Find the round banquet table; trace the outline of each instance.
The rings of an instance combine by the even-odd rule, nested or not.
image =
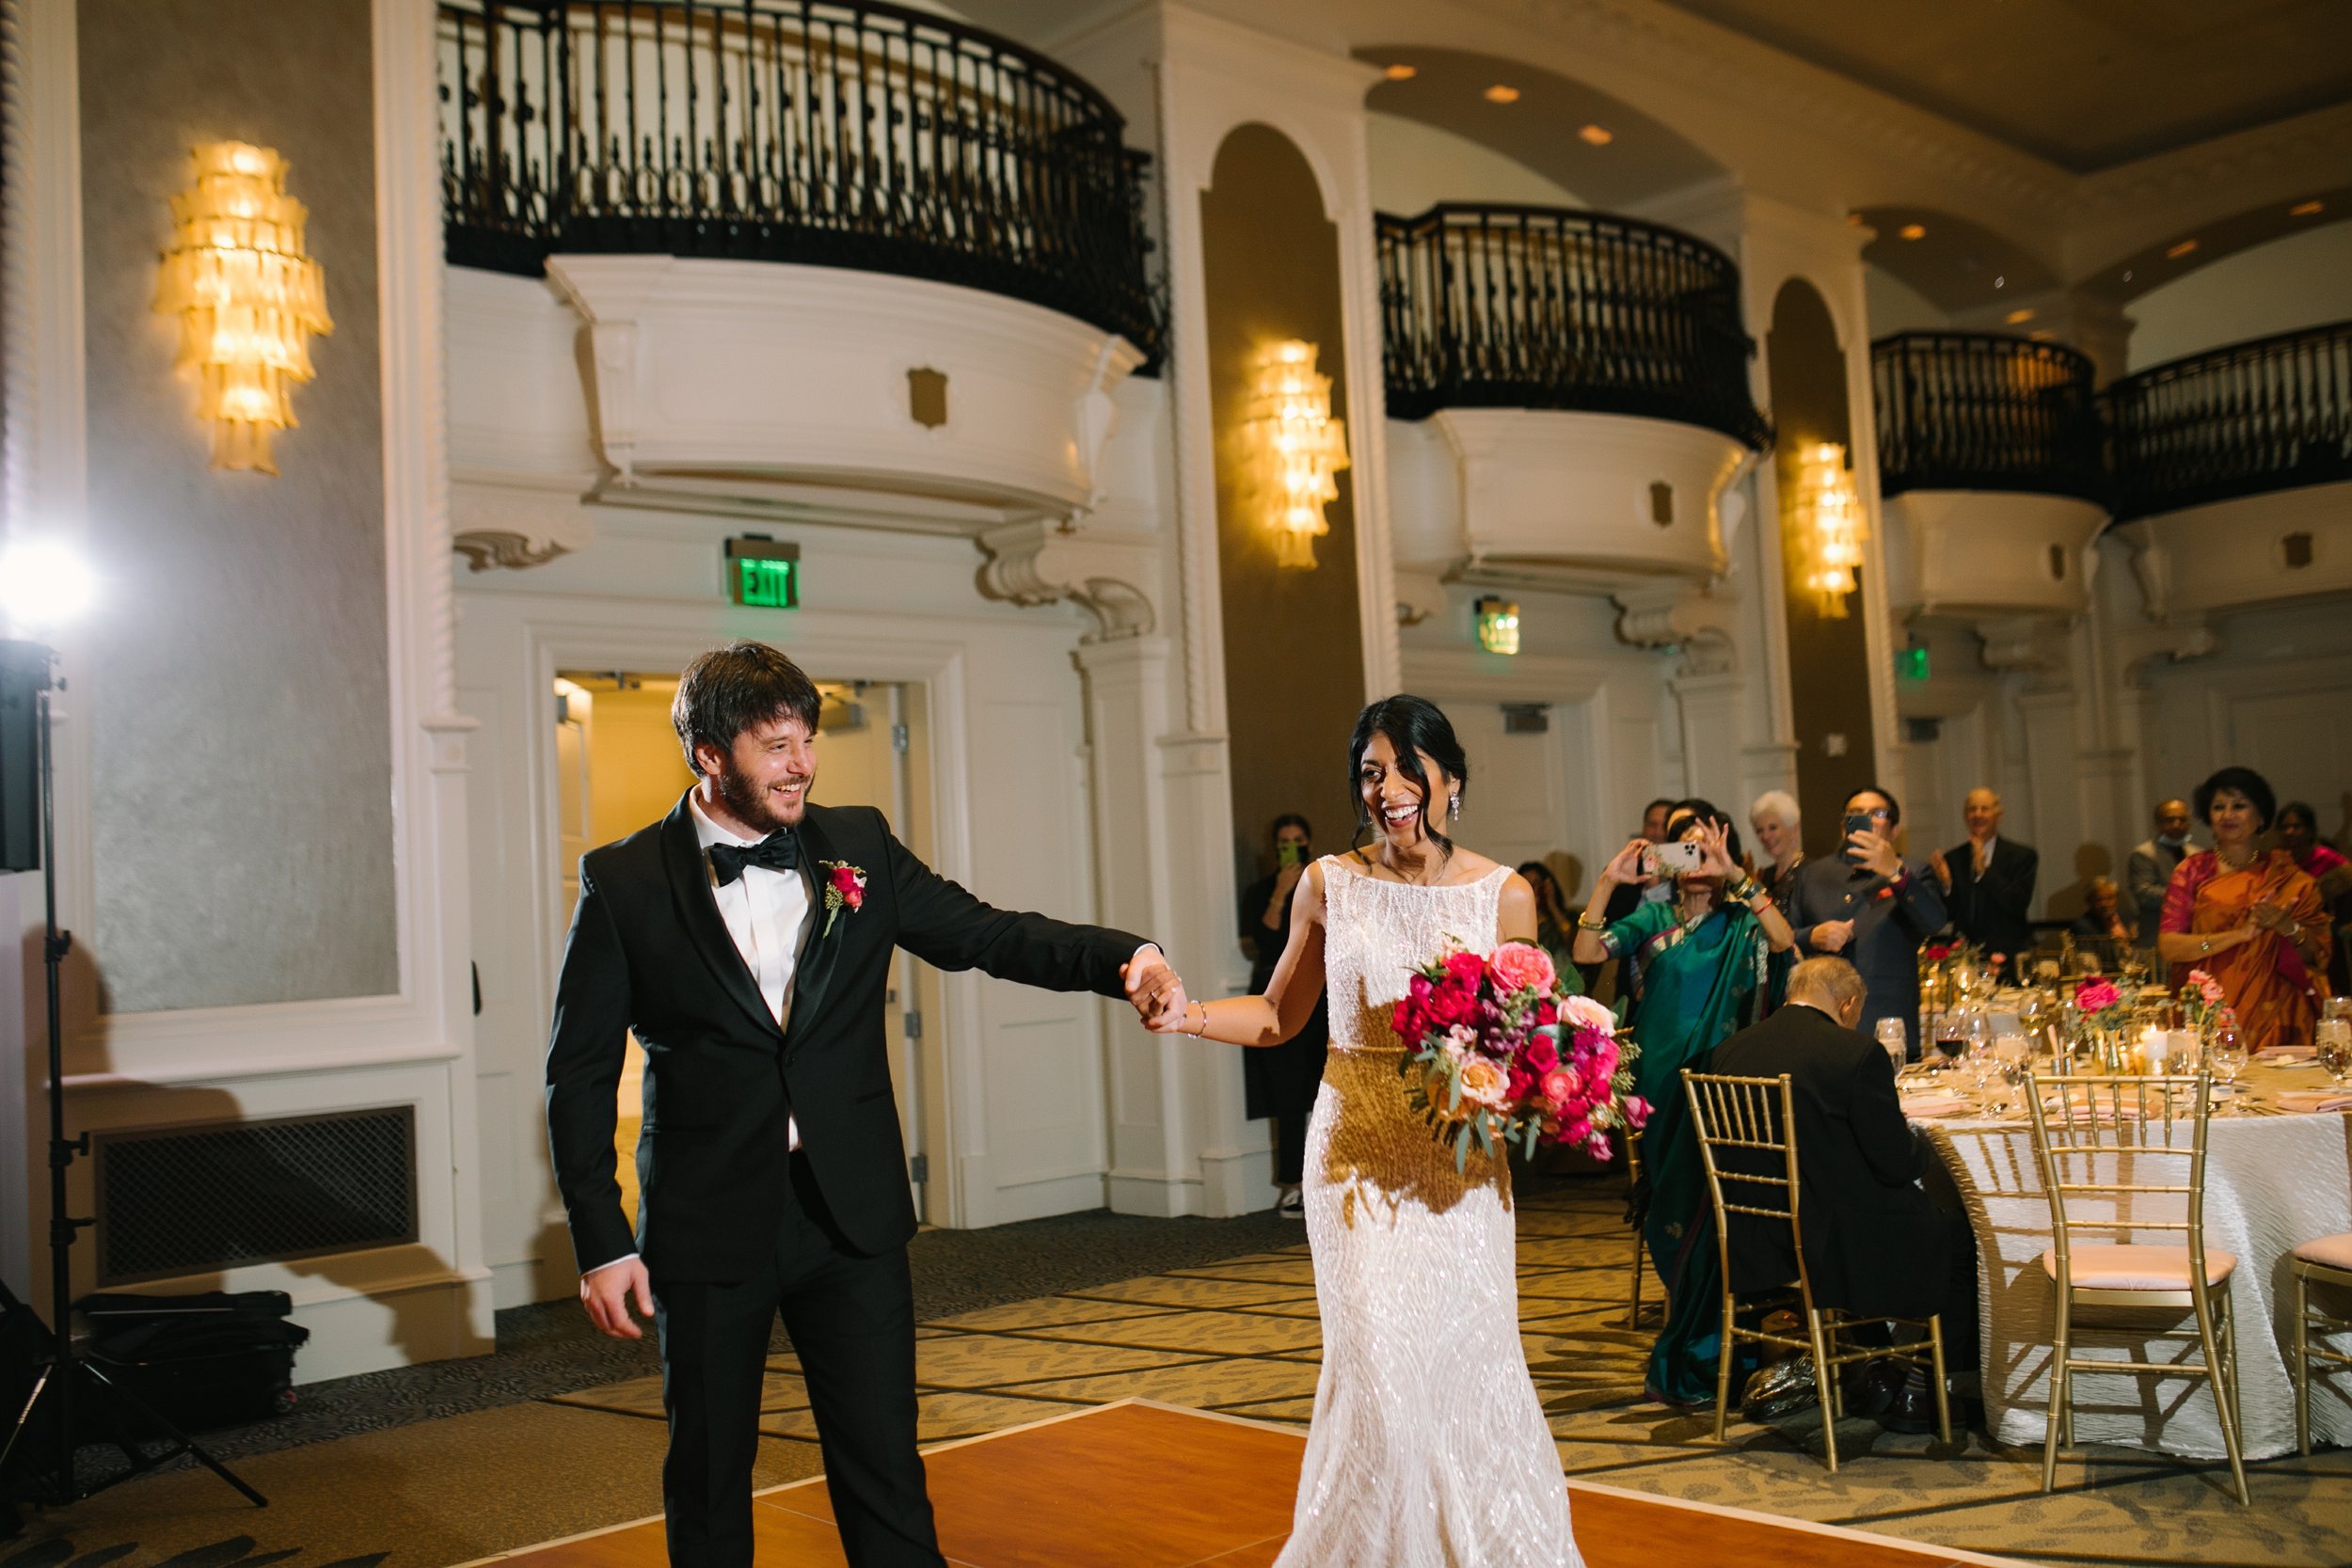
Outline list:
[[[2315,1237],[2352,1230],[2352,1117],[2338,1111],[2298,1114],[2279,1108],[2280,1091],[2326,1089],[2328,1078],[2314,1067],[2257,1063],[2244,1074],[2244,1092],[2226,1101],[2218,1093],[2209,1129],[2204,1216],[2206,1245],[2236,1256],[2230,1294],[2236,1323],[2242,1455],[2249,1461],[2296,1451],[2291,1370],[2294,1295],[2286,1261],[2294,1246]],[[1995,1117],[1970,1108],[1947,1117],[1913,1118],[1943,1158],[1965,1204],[1979,1244],[1982,1389],[1988,1431],[2003,1444],[2040,1446],[2046,1427],[2054,1288],[2039,1259],[2052,1243],[2052,1219],[2025,1112]],[[2216,1408],[2203,1380],[2135,1373],[2077,1373],[2074,1384],[2076,1441],[2145,1448],[2201,1459],[2225,1455]],[[2156,1363],[2199,1359],[2194,1316],[2164,1310],[2122,1315],[2097,1308],[2076,1311],[2076,1354]],[[2352,1445],[2352,1376],[2321,1369],[2312,1378],[2312,1422],[2313,1440]],[[2178,1182],[2186,1173],[2183,1161],[2150,1161],[2140,1182]],[[2087,1224],[2082,1202],[2069,1202],[2078,1243],[2118,1239]],[[1926,1081],[1977,1101],[1963,1074],[1947,1073]],[[2182,1232],[2142,1231],[2133,1240],[2182,1245]],[[2174,1141],[2185,1148],[2190,1123],[2175,1123]],[[1994,1097],[2018,1095],[1994,1079]]]

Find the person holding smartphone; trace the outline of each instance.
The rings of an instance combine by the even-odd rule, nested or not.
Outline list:
[[[1304,1220],[1301,1186],[1307,1127],[1322,1080],[1329,1040],[1327,1004],[1320,1002],[1298,1035],[1282,1045],[1244,1052],[1246,1116],[1274,1121],[1278,1213],[1286,1218]],[[1239,925],[1245,954],[1252,958],[1252,994],[1263,994],[1288,942],[1294,893],[1312,857],[1311,825],[1302,815],[1285,814],[1275,818],[1271,830],[1277,869],[1247,889],[1240,901]]]
[[[1857,1027],[1868,1034],[1881,1019],[1899,1018],[1905,1028],[1908,1059],[1919,1059],[1919,990],[1916,956],[1919,946],[1946,926],[1948,916],[1934,876],[1926,867],[1906,863],[1897,851],[1894,833],[1900,821],[1899,806],[1890,794],[1874,784],[1854,791],[1844,803],[1839,854],[1804,863],[1797,872],[1787,909],[1802,956],[1835,955],[1850,960],[1865,978],[1866,1004]]]

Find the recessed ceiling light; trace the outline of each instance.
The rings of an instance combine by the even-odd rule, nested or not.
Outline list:
[[[2128,283],[2134,281],[2134,273],[2130,270],[2125,270],[2122,275],[2122,281]]]
[[[2192,238],[2179,243],[2168,248],[2165,254],[2168,261],[2180,259],[2195,251],[2198,247],[2199,242]]]
[[[1486,89],[1483,95],[1486,101],[1500,104],[1508,104],[1517,102],[1521,95],[1519,89],[1503,84],[1497,84]]]
[[[1899,237],[1907,241],[1916,241],[1924,238],[1926,234],[1925,226],[1916,223],[1903,225],[1899,231]]]
[[[1613,133],[1596,123],[1588,123],[1581,128],[1578,134],[1580,139],[1596,148],[1610,145],[1614,139]]]
[[[1387,79],[1393,81],[1403,81],[1411,79],[1418,74],[1418,68],[1412,65],[1404,63],[1391,63],[1385,67],[1384,74]]]
[[[2324,203],[2316,198],[2297,204],[2289,210],[2289,215],[2298,217],[2316,215],[2324,210]]]
[[[2005,319],[2007,325],[2022,325],[2034,319],[2036,311],[2029,308],[2019,308],[2009,312]]]
[[[1994,281],[1994,287],[1997,290],[2005,288],[2005,276],[1996,276]]]

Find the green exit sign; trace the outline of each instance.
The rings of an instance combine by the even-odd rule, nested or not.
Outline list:
[[[1912,646],[1899,651],[1897,656],[1898,673],[1901,678],[1912,681],[1926,681],[1931,677],[1930,652],[1926,646]]]
[[[725,562],[730,598],[734,603],[755,608],[797,609],[800,602],[801,573],[800,553],[797,544],[779,542],[762,535],[745,535],[725,541]]]

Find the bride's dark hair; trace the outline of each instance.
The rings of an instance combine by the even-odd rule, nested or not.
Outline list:
[[[1375,702],[1363,709],[1355,727],[1349,748],[1349,786],[1355,800],[1357,838],[1372,824],[1360,780],[1363,758],[1375,735],[1387,736],[1397,754],[1399,770],[1421,790],[1425,822],[1432,788],[1420,761],[1424,752],[1453,780],[1458,790],[1467,786],[1470,767],[1450,721],[1437,705],[1416,695],[1399,694]],[[1429,836],[1449,858],[1454,847],[1445,834],[1433,829]]]

